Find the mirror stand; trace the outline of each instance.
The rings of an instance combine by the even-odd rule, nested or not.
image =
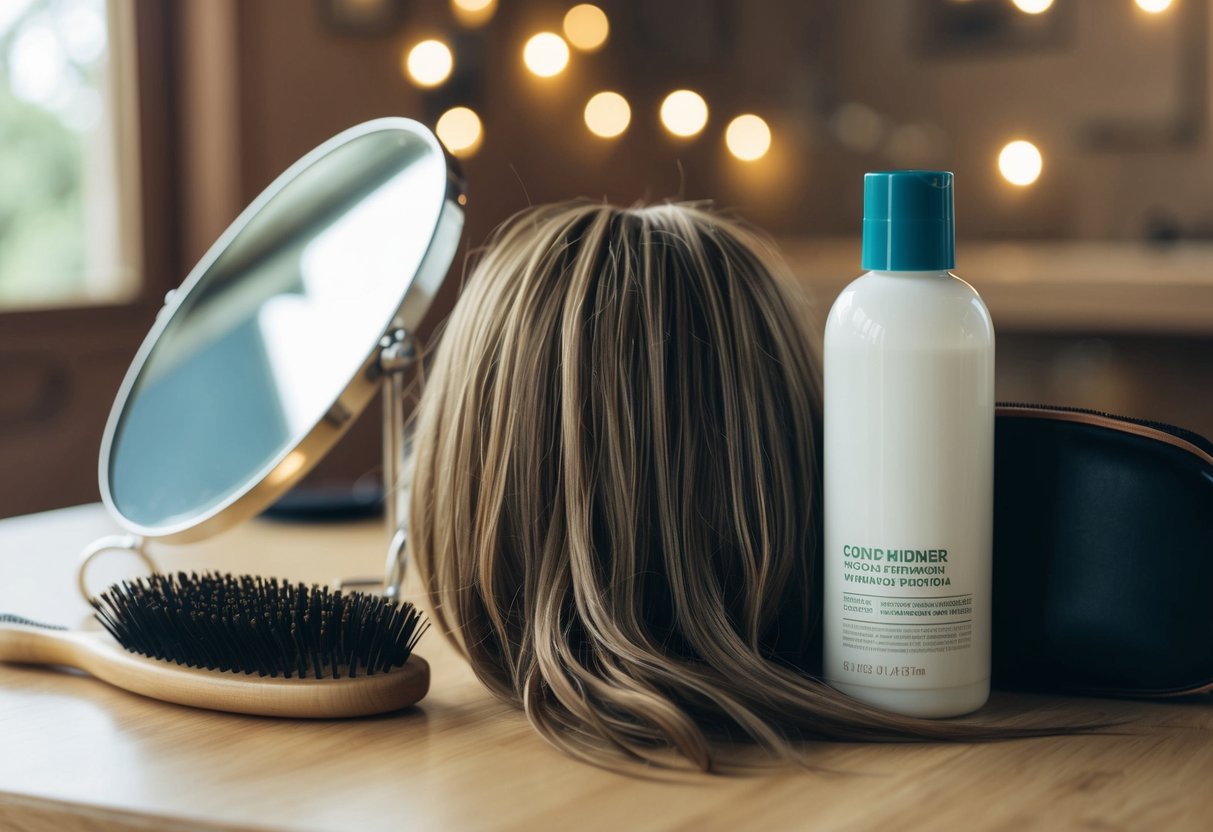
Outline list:
[[[104,552],[117,551],[129,552],[139,559],[150,572],[158,572],[159,568],[145,547],[146,540],[138,535],[128,534],[101,537],[92,543],[82,551],[77,569],[77,589],[85,601],[90,601],[93,596],[88,589],[87,578],[87,570],[92,561]]]
[[[407,566],[407,533],[404,520],[407,514],[407,491],[403,482],[407,458],[406,437],[405,376],[416,360],[418,350],[415,338],[404,328],[395,328],[381,339],[379,346],[378,369],[384,381],[381,390],[383,401],[383,478],[384,510],[388,542],[388,549],[383,580],[364,578],[344,579],[337,582],[339,589],[382,587],[381,595],[392,600],[399,597]],[[138,535],[126,534],[99,538],[82,551],[77,569],[77,587],[82,597],[88,602],[93,596],[87,584],[87,568],[103,552],[126,551],[140,559],[150,573],[162,571],[146,548],[146,540]]]
[[[407,491],[403,482],[406,465],[405,406],[405,373],[414,364],[417,354],[416,342],[411,334],[399,327],[387,335],[380,342],[379,367],[385,377],[385,383],[381,390],[383,401],[383,453],[384,509],[389,543],[383,585],[383,595],[391,600],[399,596],[407,564],[407,531],[405,527],[407,512]]]

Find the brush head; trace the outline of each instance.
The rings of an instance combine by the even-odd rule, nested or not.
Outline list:
[[[174,575],[154,574],[146,578],[116,584],[91,601],[101,625],[128,651],[184,666],[272,677],[340,678],[381,673],[403,665],[428,625],[413,604],[355,592],[347,593],[313,585],[231,574],[180,572]]]

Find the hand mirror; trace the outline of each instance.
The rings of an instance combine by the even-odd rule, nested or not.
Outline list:
[[[454,260],[463,225],[464,188],[458,171],[430,130],[411,120],[387,117],[356,126],[325,142],[289,168],[238,217],[167,300],[121,385],[105,430],[98,464],[102,502],[129,535],[98,541],[86,551],[79,581],[91,556],[114,547],[134,550],[150,563],[143,546],[146,541],[189,542],[211,536],[261,512],[298,482],[335,444],[385,382],[385,492],[390,536],[385,593],[397,595],[402,574],[404,542],[399,477],[403,448],[402,375],[415,353],[411,339]]]

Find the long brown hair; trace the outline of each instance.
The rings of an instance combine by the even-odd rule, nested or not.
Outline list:
[[[409,541],[437,620],[491,691],[520,706],[546,740],[575,757],[610,767],[632,763],[717,770],[752,756],[731,751],[755,743],[777,759],[804,761],[802,740],[972,739],[1025,732],[894,716],[860,704],[814,678],[819,653],[820,463],[821,383],[812,327],[773,247],[752,230],[697,207],[670,204],[626,209],[591,203],[569,203],[527,210],[498,230],[475,267],[434,354],[416,417]]]

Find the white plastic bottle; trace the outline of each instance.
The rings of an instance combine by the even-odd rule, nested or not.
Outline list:
[[[951,717],[979,709],[988,698],[990,672],[994,395],[994,332],[987,308],[972,287],[948,271],[955,266],[952,173],[936,171],[897,171],[866,174],[862,268],[870,270],[843,290],[830,311],[825,334],[824,488],[825,492],[824,675],[831,685],[855,698],[895,713],[923,717]]]

